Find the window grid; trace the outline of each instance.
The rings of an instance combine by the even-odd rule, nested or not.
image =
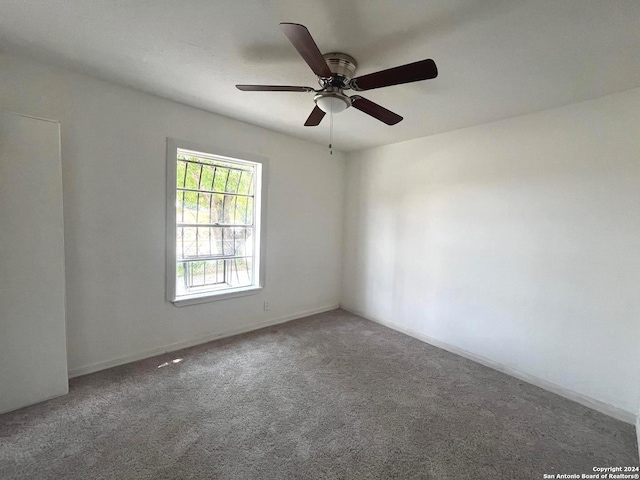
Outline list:
[[[256,166],[237,163],[224,159],[218,160],[199,156],[193,152],[178,149],[176,171],[176,297],[198,293],[219,291],[254,284],[255,224],[255,198]]]

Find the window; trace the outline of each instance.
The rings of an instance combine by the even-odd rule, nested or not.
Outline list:
[[[225,152],[172,140],[168,140],[167,265],[167,288],[169,300],[178,305],[197,303],[256,293],[264,282],[264,239],[263,231],[266,191],[264,181],[266,177],[267,160],[259,157]]]

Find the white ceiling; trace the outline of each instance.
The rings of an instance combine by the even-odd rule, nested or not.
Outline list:
[[[235,90],[235,83],[317,85],[316,78],[277,26],[280,21],[306,24],[322,52],[341,51],[356,57],[359,75],[431,57],[439,67],[438,79],[365,92],[364,96],[404,116],[404,121],[391,128],[352,108],[334,117],[334,147],[347,151],[388,144],[550,108],[640,86],[640,1],[632,0],[206,0],[3,0],[0,4],[0,51],[28,56],[271,129],[319,143],[328,143],[329,125],[328,118],[318,127],[302,126],[313,107],[312,94],[245,92]]]

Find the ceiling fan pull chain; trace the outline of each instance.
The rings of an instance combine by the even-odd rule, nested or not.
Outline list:
[[[330,155],[332,155],[332,147],[333,127],[333,103],[331,103],[330,106],[330,144],[329,142]]]

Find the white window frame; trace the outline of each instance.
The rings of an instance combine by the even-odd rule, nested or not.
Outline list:
[[[251,154],[199,144],[192,142],[167,138],[167,158],[166,251],[166,284],[167,300],[178,306],[197,304],[257,294],[264,288],[266,275],[266,227],[268,163],[267,158]],[[176,216],[176,199],[177,191],[176,182],[178,149],[193,151],[221,161],[248,162],[259,164],[260,180],[255,183],[254,200],[255,209],[254,213],[255,231],[258,235],[259,247],[254,250],[254,257],[253,268],[257,270],[254,274],[254,285],[176,297],[176,273],[177,269],[176,238],[177,221]]]

